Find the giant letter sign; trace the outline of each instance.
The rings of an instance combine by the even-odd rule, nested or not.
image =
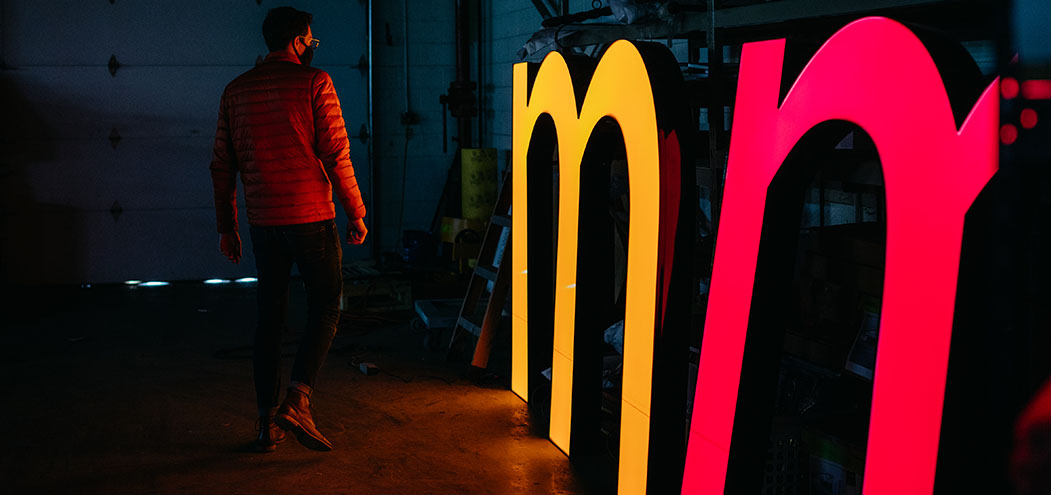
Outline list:
[[[684,333],[683,324],[664,329],[675,244],[687,238],[679,227],[688,214],[680,215],[680,200],[691,181],[683,180],[683,162],[676,129],[685,121],[660,108],[684,109],[680,103],[662,94],[654,96],[654,72],[673,72],[681,87],[681,74],[669,52],[660,53],[650,46],[618,41],[608,49],[594,71],[578,114],[577,96],[566,60],[557,53],[550,54],[539,68],[531,84],[528,64],[514,66],[513,125],[513,281],[512,390],[526,401],[529,397],[529,335],[550,330],[535,317],[532,328],[528,322],[528,228],[551,229],[548,218],[528,219],[527,156],[534,127],[541,115],[547,114],[555,124],[559,162],[559,205],[553,343],[550,437],[554,444],[569,455],[574,383],[574,330],[577,308],[577,264],[581,163],[590,134],[601,118],[612,117],[619,125],[624,138],[630,189],[630,230],[627,267],[619,484],[620,493],[645,493],[653,467],[648,463],[651,447],[665,448],[668,444],[654,441],[650,433],[665,428],[664,424],[655,424],[653,391],[664,384],[655,385],[654,352],[660,353],[662,331]],[[678,451],[682,453],[685,439],[678,428]],[[692,211],[693,205],[683,202],[685,212]],[[546,284],[550,281],[539,280],[532,283]],[[661,97],[664,105],[654,104]]]
[[[959,130],[939,71],[921,40],[905,26],[884,18],[868,18],[851,23],[828,40],[809,62],[779,106],[784,39],[746,44],[743,48],[722,214],[702,348],[682,493],[712,495],[724,493],[743,355],[768,188],[789,152],[805,133],[824,121],[843,120],[858,125],[873,138],[883,166],[887,209],[885,279],[863,491],[870,495],[932,493],[933,489],[965,213],[997,169],[998,81],[986,88]]]

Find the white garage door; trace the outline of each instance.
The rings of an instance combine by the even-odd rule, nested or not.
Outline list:
[[[0,74],[0,117],[3,145],[0,157],[0,180],[3,184],[3,278],[18,283],[97,283],[137,279],[190,280],[254,275],[242,194],[239,190],[241,231],[246,257],[239,266],[232,265],[218,253],[209,166],[220,96],[225,85],[267,53],[261,34],[261,21],[276,2],[249,0],[61,0],[3,0],[1,21],[3,70]],[[367,75],[359,65],[367,51],[366,10],[363,1],[298,1],[295,7],[314,13],[313,32],[322,43],[312,63],[331,74],[342,103],[361,191],[369,191],[367,144],[357,138],[367,121]],[[345,248],[347,260],[367,256],[367,247]],[[336,221],[345,226],[342,212]]]

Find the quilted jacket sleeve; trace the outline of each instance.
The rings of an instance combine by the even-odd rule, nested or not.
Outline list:
[[[238,228],[236,198],[237,192],[236,188],[237,164],[230,130],[228,114],[228,99],[225,91],[221,101],[213,152],[213,157],[210,167],[213,185],[218,232],[223,233],[237,232]]]
[[[364,218],[366,213],[350,158],[349,143],[339,101],[330,76],[326,73],[319,71],[314,79],[313,90],[313,105],[315,136],[315,152],[322,162],[335,191],[349,218]]]

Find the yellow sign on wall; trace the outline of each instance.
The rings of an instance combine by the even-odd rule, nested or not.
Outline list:
[[[492,215],[497,197],[498,181],[496,149],[492,148],[461,149],[462,212],[465,219],[471,220],[488,221]]]

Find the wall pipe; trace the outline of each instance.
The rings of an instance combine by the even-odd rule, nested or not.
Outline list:
[[[372,236],[371,249],[372,259],[378,259],[380,246],[377,235],[375,218],[377,214],[375,207],[377,203],[374,196],[375,190],[374,185],[376,181],[374,161],[374,143],[375,139],[373,94],[374,82],[373,44],[374,40],[373,29],[373,0],[368,0],[366,9],[367,51],[367,114],[368,130],[369,134],[367,146],[368,170],[369,181],[368,188],[368,198],[371,215],[367,215],[368,227]]]
[[[485,78],[484,69],[484,47],[485,35],[484,31],[485,1],[480,1],[478,5],[477,40],[477,63],[478,67],[477,71],[478,107],[478,138],[477,145],[480,148],[485,146],[485,101],[485,87],[484,82]]]
[[[408,0],[403,0],[403,53],[404,87],[404,118],[408,118],[410,113],[409,72],[409,47],[408,24]]]
[[[708,112],[709,134],[709,143],[708,154],[711,173],[711,219],[713,240],[718,238],[725,171],[723,154],[721,150],[721,141],[724,130],[724,106],[720,90],[723,79],[723,50],[716,35],[716,9],[715,0],[707,0],[707,7],[709,15],[709,28],[706,32],[706,40],[708,59],[709,103]]]
[[[468,36],[469,22],[469,12],[464,0],[455,0],[455,18],[456,82],[460,85],[468,85],[470,80],[470,49]],[[460,149],[472,147],[472,136],[470,116],[457,117],[458,125],[458,143]]]

